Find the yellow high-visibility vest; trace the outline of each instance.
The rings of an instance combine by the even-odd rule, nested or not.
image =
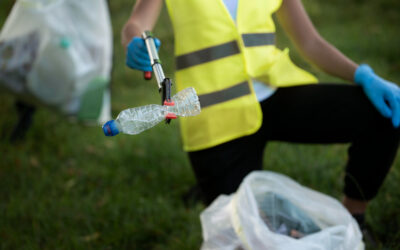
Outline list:
[[[309,73],[299,68],[292,63],[288,55],[288,50],[280,51],[275,45],[275,26],[271,15],[280,7],[282,0],[239,0],[236,24],[232,19],[222,0],[166,0],[169,14],[174,28],[175,40],[176,71],[175,76],[177,91],[193,86],[199,95],[202,111],[200,115],[193,117],[180,119],[180,126],[185,151],[195,151],[211,147],[256,132],[262,124],[262,112],[254,91],[251,79],[256,79],[274,86],[281,87],[305,84],[316,83],[317,79]]]

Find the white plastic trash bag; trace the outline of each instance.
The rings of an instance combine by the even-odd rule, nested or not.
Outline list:
[[[20,96],[56,108],[65,114],[75,116],[83,120],[90,120],[97,121],[102,123],[110,118],[110,94],[108,88],[112,63],[112,30],[106,0],[17,0],[0,33],[0,85]]]
[[[235,194],[220,196],[200,215],[203,233],[203,244],[201,249],[206,250],[216,249],[233,250],[248,249],[259,250],[364,250],[361,233],[357,223],[343,205],[333,198],[300,185],[288,177],[277,173],[266,171],[254,171],[246,177]]]

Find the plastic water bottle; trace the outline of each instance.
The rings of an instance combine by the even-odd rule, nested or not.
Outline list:
[[[154,126],[167,118],[172,118],[173,120],[177,116],[185,117],[198,115],[201,111],[199,99],[194,88],[190,87],[179,92],[171,98],[174,105],[172,106],[163,106],[154,104],[122,110],[116,119],[106,122],[103,126],[103,131],[106,136],[114,136],[120,133],[131,134],[138,134]]]

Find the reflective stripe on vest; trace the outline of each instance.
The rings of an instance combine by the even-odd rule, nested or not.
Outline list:
[[[244,42],[245,47],[261,46],[268,45],[274,45],[275,43],[275,33],[254,33],[250,34],[242,34],[242,38]]]
[[[231,87],[218,91],[213,92],[211,93],[200,95],[199,96],[200,103],[202,108],[231,100],[241,97],[245,95],[251,94],[249,83],[246,81],[247,82],[242,82]]]
[[[192,52],[187,54],[181,55],[176,58],[176,64],[177,70],[179,70],[205,63],[222,58],[240,53],[239,47],[236,41],[233,41],[211,47]],[[275,44],[275,33],[251,33],[249,34],[242,34],[242,37],[245,47],[263,46]]]
[[[176,64],[177,70],[179,70],[200,64],[205,63],[222,58],[239,53],[240,51],[236,41],[232,41],[230,42],[196,51],[183,55],[176,57]]]

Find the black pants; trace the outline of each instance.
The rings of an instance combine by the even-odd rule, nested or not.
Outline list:
[[[247,136],[207,149],[188,153],[199,186],[205,196],[206,202],[210,202],[220,194],[227,194],[235,192],[242,180],[250,171],[262,169],[263,153],[267,141],[280,141],[300,143],[319,143],[323,144],[336,143],[351,143],[346,169],[344,193],[351,198],[359,200],[370,200],[376,195],[394,159],[399,143],[400,130],[393,127],[390,120],[380,115],[367,98],[360,87],[352,85],[336,84],[319,84],[280,88],[271,97],[261,103],[263,115],[263,125],[255,134]]]

